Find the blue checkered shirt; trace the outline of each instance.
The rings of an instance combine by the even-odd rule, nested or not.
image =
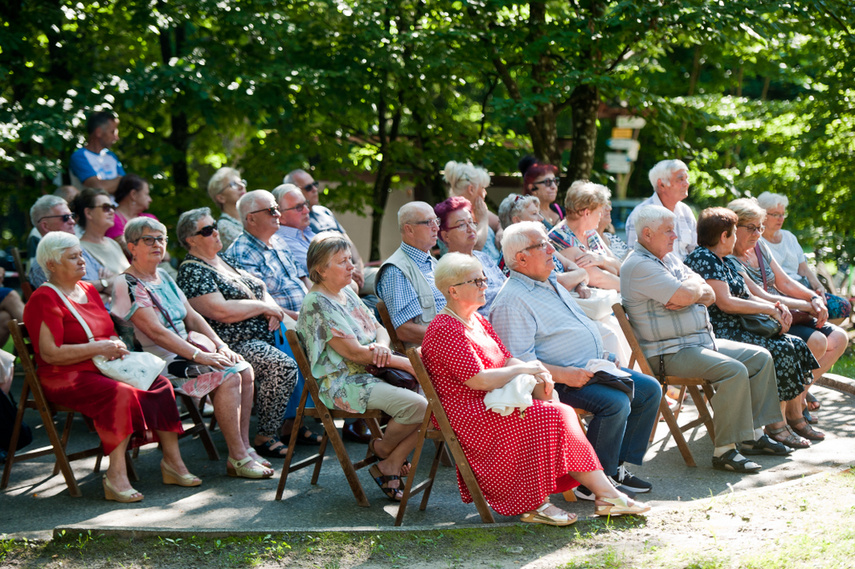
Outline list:
[[[297,267],[285,242],[275,235],[270,238],[270,248],[256,237],[244,231],[232,244],[224,254],[225,258],[233,265],[243,269],[264,281],[271,296],[281,307],[295,312],[299,311],[307,290],[300,278],[306,276],[306,272]]]
[[[382,277],[375,285],[377,295],[385,302],[395,329],[415,318],[422,316],[423,311],[414,288],[410,282],[396,266],[388,266],[383,272]],[[433,270],[437,261],[430,254],[402,242],[401,248],[414,262],[420,272],[424,275],[431,287],[437,312],[444,308],[446,301],[444,297],[435,286]]]
[[[554,271],[544,283],[512,270],[511,275],[493,301],[490,312],[490,321],[495,330],[514,357],[524,361],[538,360],[553,365],[565,367],[585,367],[590,359],[605,357],[601,336],[594,322],[587,317],[566,289],[557,283]]]

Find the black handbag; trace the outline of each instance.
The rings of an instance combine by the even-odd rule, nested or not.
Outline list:
[[[376,377],[391,385],[409,390],[418,393],[419,391],[419,386],[418,382],[414,376],[408,372],[399,369],[387,367],[381,368],[372,364],[365,366],[367,372]],[[392,351],[393,355],[405,357],[405,355],[398,352]]]
[[[765,338],[771,338],[779,336],[782,331],[781,324],[775,319],[765,314],[742,314],[738,316],[742,328],[748,332],[752,333]]]

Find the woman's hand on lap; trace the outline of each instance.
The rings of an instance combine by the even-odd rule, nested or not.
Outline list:
[[[373,358],[372,363],[378,367],[385,367],[389,362],[392,352],[391,348],[377,343],[371,343],[368,347],[373,353]]]

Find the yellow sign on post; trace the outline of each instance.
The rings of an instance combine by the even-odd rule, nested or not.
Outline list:
[[[618,139],[631,139],[633,134],[632,129],[624,128],[613,128],[612,131],[611,138]]]

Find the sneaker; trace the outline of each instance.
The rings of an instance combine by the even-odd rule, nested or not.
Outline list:
[[[617,474],[611,478],[619,485],[629,489],[636,493],[645,493],[650,492],[652,488],[652,484],[634,475],[626,469],[625,465],[620,465],[618,468]]]
[[[575,488],[574,493],[578,499],[589,501],[595,501],[596,499],[594,492],[582,485]],[[606,477],[612,485],[619,491],[631,499],[634,499],[636,496],[635,492],[631,489],[625,486],[617,484],[612,477]]]

